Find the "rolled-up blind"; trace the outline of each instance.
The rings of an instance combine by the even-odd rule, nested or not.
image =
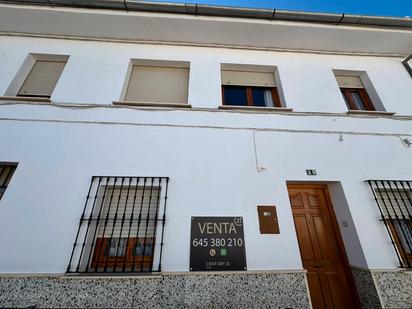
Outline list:
[[[221,77],[222,85],[250,86],[271,87],[276,87],[276,84],[274,72],[259,72],[243,71],[225,70],[221,70]]]
[[[163,103],[187,103],[188,99],[189,68],[170,67],[152,66],[134,65],[131,73],[125,97],[125,101]]]
[[[337,81],[340,88],[357,88],[362,89],[365,87],[364,86],[359,76],[349,76],[339,75],[335,75]]]
[[[160,191],[160,187],[146,187],[144,191],[143,188],[117,188],[109,187],[106,191],[104,202],[97,234],[98,237],[113,238],[124,237],[154,237],[156,222],[156,215],[158,208],[158,202]]]
[[[34,65],[27,77],[17,95],[26,96],[39,96],[50,97],[65,66],[66,62],[58,61],[49,61],[37,60]]]

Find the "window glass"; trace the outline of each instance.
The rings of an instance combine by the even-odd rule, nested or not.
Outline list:
[[[274,106],[273,101],[271,89],[266,88],[262,87],[252,87],[252,91],[254,106],[263,107],[272,107]]]
[[[225,105],[248,106],[247,102],[246,87],[242,86],[224,86],[224,99]]]
[[[351,91],[351,94],[353,101],[355,104],[357,108],[357,109],[362,110],[367,110],[363,101],[363,99],[361,95],[360,96],[360,92],[356,91]]]
[[[148,242],[147,241],[146,246],[145,248],[144,242],[140,239],[139,238],[136,242],[136,244],[134,252],[134,256],[143,256],[143,252],[144,252],[144,256],[152,256],[152,249],[153,251],[152,243]]]
[[[112,238],[106,252],[105,256],[107,256],[107,252],[108,254],[108,256],[125,256],[127,238]]]
[[[412,230],[409,224],[408,220],[393,220],[395,228],[403,247],[407,254],[411,254],[412,246]]]

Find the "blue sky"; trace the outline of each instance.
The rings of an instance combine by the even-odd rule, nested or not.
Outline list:
[[[392,16],[403,17],[408,16],[412,17],[412,0],[328,0],[273,0],[269,1],[261,0],[199,0],[191,1],[167,0],[164,2],[185,2],[206,4],[235,6],[276,9],[305,11],[314,12],[339,13],[367,15]]]

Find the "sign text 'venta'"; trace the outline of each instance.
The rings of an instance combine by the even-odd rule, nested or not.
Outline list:
[[[203,234],[206,232],[206,234],[231,234],[232,232],[237,235],[236,227],[234,223],[232,222],[218,222],[220,223],[207,222],[201,223],[199,222],[198,224],[200,232]]]

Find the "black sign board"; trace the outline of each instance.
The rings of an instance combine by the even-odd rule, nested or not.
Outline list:
[[[190,261],[190,271],[216,271],[239,270],[247,270],[246,263],[243,221],[243,217],[192,217],[191,224],[191,238]]]

